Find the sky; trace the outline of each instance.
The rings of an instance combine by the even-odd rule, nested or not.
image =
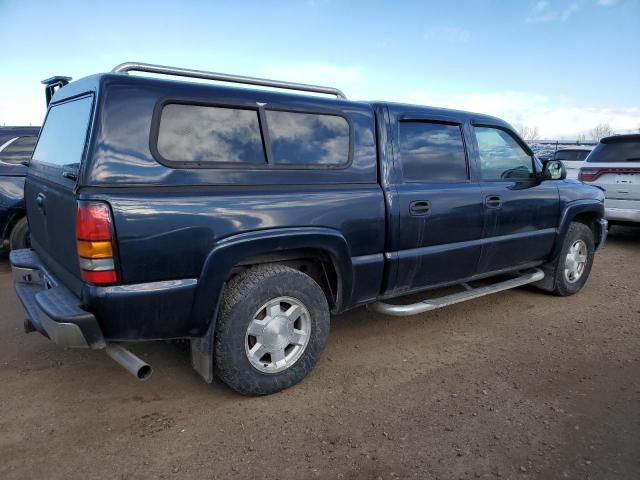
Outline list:
[[[44,90],[40,80],[58,74],[77,78],[108,70],[127,60],[334,86],[343,90],[350,99],[396,101],[460,109],[495,115],[511,123],[538,129],[540,138],[575,138],[600,123],[608,123],[619,133],[640,131],[640,0],[550,0],[516,1],[465,0],[449,1],[304,0],[260,1],[152,1],[0,0],[0,125],[41,125],[45,112]]]

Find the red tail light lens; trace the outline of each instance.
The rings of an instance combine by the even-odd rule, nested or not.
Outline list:
[[[88,202],[80,201],[77,208],[76,221],[76,229],[77,247],[82,279],[86,282],[93,284],[110,284],[117,283],[119,279],[115,265],[113,243],[114,245],[112,219],[109,205],[103,202]]]
[[[578,180],[585,182],[593,182],[601,176],[607,174],[640,174],[640,168],[634,167],[608,167],[606,168],[581,168],[579,173]]]
[[[600,170],[596,168],[581,168],[578,176],[578,180],[585,182],[591,182],[597,179],[600,175]]]
[[[99,202],[79,202],[76,217],[76,235],[78,240],[93,241],[111,241],[111,216],[109,208],[107,204]]]

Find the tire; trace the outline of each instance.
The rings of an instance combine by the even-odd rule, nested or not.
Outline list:
[[[29,232],[29,228],[26,217],[22,217],[17,221],[12,230],[9,239],[9,245],[11,250],[21,249],[30,247]]]
[[[564,239],[562,248],[555,267],[553,293],[559,296],[569,296],[574,294],[581,290],[588,278],[592,267],[595,251],[593,233],[589,227],[581,223],[572,222],[569,227]],[[581,272],[578,276],[575,271],[576,266],[568,257],[576,258],[576,252],[580,253],[581,250],[576,250],[576,246],[584,247],[584,251],[585,261]],[[572,278],[572,271],[574,274]]]
[[[272,264],[254,267],[234,277],[225,288],[215,334],[215,370],[218,377],[231,388],[244,395],[265,395],[285,389],[299,382],[313,369],[325,345],[329,332],[330,319],[328,302],[322,288],[310,277],[299,271],[283,265]]]

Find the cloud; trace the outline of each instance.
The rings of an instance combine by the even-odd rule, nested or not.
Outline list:
[[[453,43],[463,43],[467,42],[470,36],[470,32],[462,28],[449,26],[437,26],[425,32],[424,37],[427,40],[444,40]]]
[[[544,0],[540,1],[536,2],[531,9],[532,14],[533,13],[540,13],[547,9],[549,5],[549,2]]]
[[[540,0],[532,5],[525,20],[528,23],[541,23],[561,21],[566,21],[575,13],[580,9],[579,3],[574,2],[563,8],[552,8],[549,2],[545,0]],[[602,1],[612,1],[610,0],[599,0]]]
[[[621,107],[613,107],[594,105],[564,97],[556,97],[521,91],[505,91],[501,92],[484,92],[450,95],[446,95],[429,92],[410,92],[396,96],[396,101],[464,110],[493,115],[503,119],[514,125],[519,124],[538,128],[542,137],[551,139],[562,138],[571,139],[601,123],[608,123],[619,133],[635,131],[640,127],[640,104]]]

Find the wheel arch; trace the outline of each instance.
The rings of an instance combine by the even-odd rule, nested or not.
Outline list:
[[[596,200],[581,200],[570,203],[566,206],[562,213],[559,225],[557,239],[554,246],[552,258],[555,258],[561,251],[565,236],[571,223],[576,222],[582,223],[589,227],[593,233],[595,242],[598,248],[598,242],[601,237],[600,226],[598,220],[604,217],[604,204]]]
[[[292,228],[273,229],[244,233],[225,238],[216,244],[205,260],[194,302],[193,313],[196,323],[202,325],[204,331],[213,324],[214,331],[218,307],[225,284],[237,271],[255,264],[274,263],[292,263],[303,261],[313,261],[327,268],[329,276],[333,275],[333,284],[330,280],[327,285],[322,285],[333,311],[340,311],[350,303],[353,279],[351,256],[346,239],[336,230],[318,227]],[[331,291],[326,288],[334,289],[333,296]]]

